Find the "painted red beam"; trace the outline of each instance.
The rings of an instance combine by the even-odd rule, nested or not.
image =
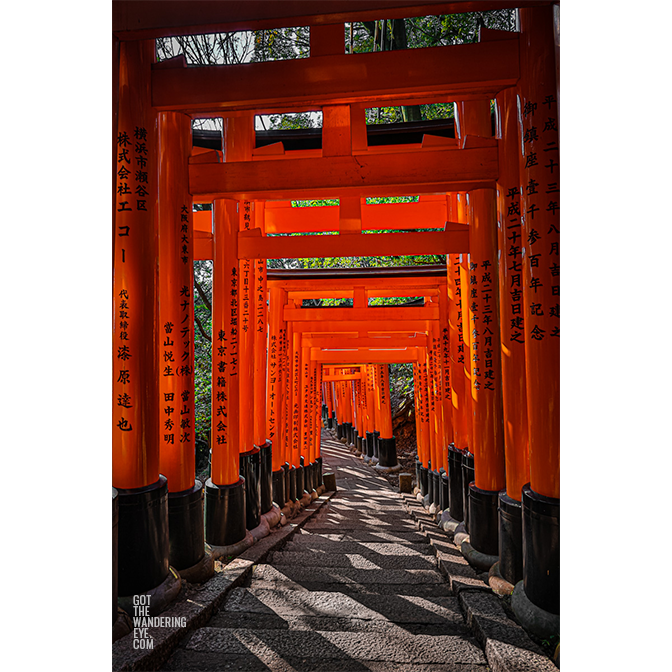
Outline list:
[[[267,237],[259,235],[252,235],[255,230],[239,233],[239,259],[272,258],[316,258],[417,255],[424,254],[441,254],[469,252],[469,235],[468,226],[460,229],[438,232],[376,234],[350,234],[327,236]]]
[[[384,230],[434,228],[443,228],[447,219],[446,196],[427,195],[422,197],[417,203],[367,204],[362,198],[361,209],[362,230]],[[265,215],[266,233],[322,232],[339,230],[339,206],[291,207],[291,201],[275,202],[266,204]]]
[[[481,188],[494,188],[498,175],[498,150],[494,139],[492,146],[424,152],[377,155],[343,156],[260,162],[255,161],[205,164],[190,164],[189,169],[190,192],[198,203],[216,198],[230,198],[240,200],[293,200],[297,199],[381,196],[468,191]]]
[[[358,308],[342,308],[338,307],[328,308],[295,308],[285,307],[282,318],[286,321],[299,322],[323,322],[343,321],[347,325],[348,321],[391,322],[409,320],[433,320],[439,318],[439,308],[437,304],[429,304],[422,307],[407,307],[389,306]]]
[[[322,0],[316,3],[303,0],[221,0],[217,2],[198,0],[177,0],[157,2],[139,2],[135,0],[115,0],[112,4],[112,29],[117,37],[124,40],[254,29],[317,25],[381,19],[391,19],[531,6],[541,4],[538,0],[455,0],[449,1],[409,0]]]
[[[386,100],[396,101],[433,98],[437,101],[463,100],[470,97],[491,98],[500,91],[517,83],[519,76],[519,51],[517,33],[510,33],[511,39],[450,46],[345,55],[316,56],[305,59],[203,67],[179,67],[179,62],[155,64],[152,73],[152,104],[159,111],[169,110],[225,116],[232,111],[253,110],[262,113],[293,109],[319,108],[325,105],[352,103],[375,103],[376,107]]]
[[[320,350],[316,348],[311,349],[311,359],[326,365],[331,364],[347,365],[373,363],[395,363],[414,362],[418,360],[419,354],[419,349],[415,347],[403,349],[381,350],[359,349],[361,350]]]

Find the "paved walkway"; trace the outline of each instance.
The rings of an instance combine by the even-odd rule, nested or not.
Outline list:
[[[425,533],[420,531],[392,486],[323,431],[322,440],[324,471],[336,471],[338,491],[281,550],[272,554],[267,564],[256,565],[247,586],[233,589],[219,611],[202,627],[188,635],[166,663],[162,670],[231,670],[289,672],[344,672],[369,670],[377,672],[472,672],[488,670],[485,657],[464,622],[458,600],[437,568],[437,560]]]

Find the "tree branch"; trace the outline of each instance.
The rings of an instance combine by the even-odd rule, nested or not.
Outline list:
[[[199,295],[203,302],[212,314],[212,306],[210,301],[206,294],[195,277],[194,278],[194,283]]]
[[[212,341],[211,337],[207,334],[202,325],[197,315],[195,314],[194,313],[194,318],[197,325],[202,335],[208,342],[212,342]]]

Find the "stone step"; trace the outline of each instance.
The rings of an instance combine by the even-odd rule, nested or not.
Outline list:
[[[292,566],[283,566],[279,568],[266,564],[254,566],[252,570],[252,580],[275,581],[292,581],[300,584],[304,582],[316,583],[353,583],[362,585],[371,584],[387,584],[414,585],[423,583],[440,584],[444,582],[442,575],[434,569],[391,569],[387,570],[375,569],[359,569],[348,567],[339,567],[327,568],[311,566],[302,567]]]
[[[301,534],[296,535],[297,539],[307,535],[320,536],[333,541],[387,542],[400,543],[430,543],[424,533],[418,531],[408,530],[379,531],[354,529],[337,532],[340,528],[336,527],[328,530],[324,529],[312,529],[306,526],[302,529]]]
[[[485,659],[481,650],[472,639],[461,635],[414,635],[400,630],[390,634],[382,633],[326,631],[303,631],[273,629],[259,630],[204,627],[194,632],[185,646],[185,650],[207,653],[215,653],[224,658],[253,656],[273,669],[278,669],[272,664],[280,659],[288,662],[292,659],[303,661],[309,660],[332,661],[332,670],[351,670],[368,669],[357,665],[357,661],[371,661],[410,664],[445,663],[446,659],[462,665],[485,665]],[[304,665],[301,669],[315,669]]]
[[[252,579],[250,587],[258,589],[298,591],[304,592],[309,591],[340,592],[359,598],[362,594],[385,595],[397,595],[422,597],[439,596],[452,596],[453,592],[447,584],[443,583],[394,584],[374,583],[367,584],[351,583],[321,582],[303,581],[299,583],[289,579],[278,581],[270,581],[263,579]]]
[[[178,649],[161,669],[172,672],[270,672],[363,672],[487,672],[488,668],[485,663],[480,664],[446,663],[393,663],[385,661],[368,661],[364,663],[353,660],[348,660],[345,668],[333,659],[318,659],[289,656],[281,657],[270,652],[261,658],[249,653],[243,656],[228,655],[190,650]]]
[[[271,564],[277,567],[288,565],[296,567],[314,566],[327,568],[332,567],[350,567],[356,569],[437,569],[437,558],[432,555],[384,555],[363,549],[356,553],[345,553],[333,554],[327,553],[287,551],[274,553],[270,559]]]
[[[464,622],[457,596],[431,596],[427,597],[366,594],[354,596],[343,593],[327,591],[306,592],[302,591],[285,591],[251,588],[237,588],[232,590],[215,619],[228,613],[284,618],[322,618],[338,620],[346,618],[354,618],[361,621],[374,620],[385,623],[412,624],[458,625]]]
[[[398,556],[433,555],[434,551],[431,545],[425,541],[424,543],[388,543],[379,541],[375,542],[364,542],[332,540],[316,535],[295,535],[292,540],[283,547],[283,551],[312,552],[328,555],[339,555],[371,552],[383,556]]]

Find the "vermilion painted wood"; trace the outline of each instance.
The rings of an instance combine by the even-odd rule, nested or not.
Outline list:
[[[361,205],[362,230],[392,230],[405,229],[444,228],[448,219],[447,215],[445,197],[426,194],[420,197],[420,201],[414,203],[366,204],[364,199],[360,199]],[[291,207],[291,201],[267,203],[265,221],[267,233],[322,232],[339,230],[339,206]]]
[[[328,236],[276,237],[264,237],[254,232],[241,234],[239,238],[239,254],[241,259],[268,258],[323,258],[384,255],[389,256],[429,254],[445,254],[469,250],[468,229],[453,229],[445,231],[430,231],[421,233],[353,234],[344,234]]]
[[[517,33],[511,33],[511,39],[486,43],[344,55],[313,56],[303,59],[220,66],[177,67],[172,63],[161,64],[152,71],[152,104],[158,110],[179,110],[191,114],[218,113],[210,116],[225,116],[234,111],[251,110],[257,113],[272,113],[291,110],[313,109],[347,103],[382,103],[434,99],[434,102],[479,98],[489,100],[502,89],[515,85],[519,77]]]
[[[516,270],[523,260],[520,232],[521,215],[520,211],[521,195],[519,152],[519,137],[517,123],[517,90],[513,88],[501,92],[497,98],[499,132],[500,138],[500,179],[497,186],[498,222],[498,242],[500,253],[499,275],[500,279],[500,319],[502,382],[506,476],[506,488],[508,496],[520,502],[522,486],[530,481],[525,354],[525,329],[511,328],[517,326],[517,318],[522,316],[520,312],[512,312],[522,308],[522,288],[517,283],[522,274],[522,269]]]
[[[296,308],[286,307],[283,313],[283,318],[288,321],[298,322],[333,321],[368,321],[372,323],[387,322],[406,320],[438,320],[439,307],[431,304],[421,307],[410,307],[386,306],[363,308]]]
[[[560,205],[559,150],[557,90],[553,40],[553,19],[551,6],[521,11],[521,62],[523,67],[520,85],[521,105],[518,114],[518,124],[523,130],[524,155],[520,156],[523,191],[522,208],[524,212],[522,233],[526,246],[526,261],[523,265],[523,280],[526,344],[526,367],[530,461],[530,482],[533,490],[543,496],[560,498],[560,349],[559,345],[560,301],[560,212],[555,206]]]
[[[167,477],[169,492],[180,492],[193,487],[195,475],[194,358],[192,198],[187,189],[187,163],[191,146],[191,119],[180,113],[160,113],[159,118],[159,197],[158,201],[159,251],[159,329],[158,352],[160,365],[158,406],[162,411],[157,420],[160,451],[159,467],[161,473]]]
[[[417,360],[419,356],[419,348],[410,348],[395,350],[374,350],[363,348],[359,350],[316,350],[312,355],[313,361],[331,364],[341,363],[345,364],[366,363],[391,363],[412,362]]]
[[[207,0],[176,0],[160,6],[160,11],[150,3],[139,3],[133,0],[115,0],[112,6],[112,21],[113,33],[123,40],[146,39],[165,36],[300,26],[318,26],[325,24],[378,20],[382,18],[393,19],[420,16],[482,11],[494,9],[523,7],[535,4],[535,0],[458,0],[435,2],[428,0],[369,0],[365,3],[355,0],[329,0],[319,3],[310,3],[303,0],[256,0],[241,2],[234,0],[224,0],[214,3]]]
[[[387,364],[378,365],[380,380],[381,410],[381,421],[380,438],[393,439],[391,408],[391,401],[389,381],[389,372]]]
[[[150,104],[149,72],[154,56],[154,42],[138,42],[120,44],[119,67],[118,125],[115,140],[115,204],[113,301],[114,315],[112,338],[113,355],[112,460],[113,486],[119,488],[138,488],[152,484],[159,479],[158,392],[157,340],[160,332],[157,323],[157,278],[158,250],[156,212],[158,189],[157,116]],[[137,181],[136,172],[141,169],[137,158],[146,158],[146,183]],[[147,189],[147,195],[138,196],[137,190],[139,186]],[[138,198],[144,204],[145,210],[139,210]]]
[[[190,191],[197,202],[207,202],[214,198],[225,197],[243,200],[265,199],[270,200],[289,200],[351,196],[366,197],[374,193],[380,196],[411,195],[494,187],[498,175],[497,148],[493,146],[458,149],[451,148],[432,151],[400,152],[396,154],[365,154],[358,156],[337,156],[321,158],[285,159],[277,161],[242,161],[231,163],[191,164],[189,168]]]
[[[254,306],[252,317],[252,327],[254,335],[254,443],[258,446],[264,445],[267,437],[266,430],[266,423],[267,381],[266,370],[268,361],[267,352],[267,322],[268,310],[267,301],[268,297],[266,260],[258,259],[253,263],[255,267],[253,292]],[[264,202],[256,202],[255,207],[255,223],[263,232],[264,214]]]
[[[283,438],[282,426],[284,421],[283,402],[286,393],[284,385],[285,372],[284,368],[285,364],[282,349],[282,345],[284,341],[283,330],[286,335],[286,325],[282,319],[282,310],[285,300],[283,296],[284,291],[278,288],[271,288],[269,303],[269,317],[268,321],[269,331],[267,377],[267,391],[266,412],[267,418],[266,435],[272,443],[272,465],[273,471],[277,471],[284,463],[285,448]]]
[[[215,254],[213,269],[212,372],[212,455],[211,478],[215,485],[229,485],[239,482],[239,424],[236,420],[239,401],[239,331],[238,295],[232,296],[232,289],[238,291],[239,285],[237,245],[238,217],[237,204],[234,200],[218,200],[214,202]]]
[[[467,274],[468,284],[463,285],[463,292],[469,289],[468,301],[470,313],[469,363],[471,374],[471,387],[473,430],[473,446],[476,486],[486,491],[498,491],[506,487],[501,382],[501,353],[500,336],[497,323],[499,313],[497,225],[495,190],[478,190],[470,193],[470,242],[469,265]],[[484,137],[491,135],[490,106],[488,101],[459,103],[459,125],[461,133]]]

